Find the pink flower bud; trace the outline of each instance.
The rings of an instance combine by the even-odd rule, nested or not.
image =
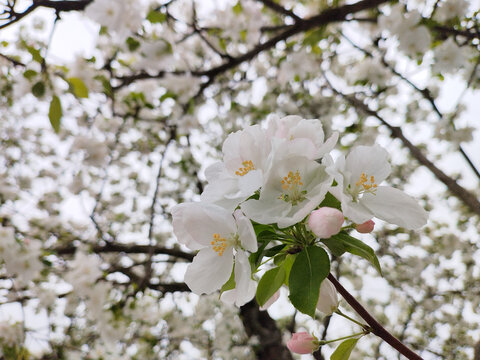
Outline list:
[[[298,333],[293,333],[291,339],[287,342],[287,346],[289,350],[295,353],[302,354],[307,354],[312,353],[319,348],[318,339],[306,332],[300,332]]]
[[[328,238],[340,232],[344,219],[342,212],[334,208],[326,207],[322,207],[317,210],[315,210],[311,213],[308,220],[308,224],[313,233],[319,238],[322,239]]]
[[[356,225],[355,229],[360,233],[369,233],[373,231],[374,229],[375,224],[373,220],[369,220],[361,224]]]
[[[330,315],[338,309],[339,302],[337,292],[333,284],[327,279],[326,279],[321,282],[319,297],[316,307],[317,309],[326,315]]]

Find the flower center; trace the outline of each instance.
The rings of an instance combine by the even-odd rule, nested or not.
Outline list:
[[[214,233],[213,235],[213,239],[211,242],[212,247],[215,252],[220,256],[222,256],[227,247],[230,246],[238,247],[240,245],[239,243],[238,234],[233,234],[228,238],[223,237],[218,233]]]
[[[243,167],[239,167],[235,174],[239,176],[243,176],[247,174],[249,171],[254,170],[256,169],[252,161],[251,160],[247,160],[242,162]]]
[[[358,195],[365,193],[370,193],[375,195],[378,186],[375,182],[375,180],[374,176],[368,176],[368,174],[362,172],[362,173],[359,179],[355,184],[355,188],[350,191],[354,198],[355,199],[357,199]]]
[[[290,203],[291,201],[292,205],[296,205],[300,202],[304,200],[307,192],[308,191],[302,190],[303,182],[298,170],[295,173],[291,171],[281,180],[282,188],[284,192],[278,198]]]

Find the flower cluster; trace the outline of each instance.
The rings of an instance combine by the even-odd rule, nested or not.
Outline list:
[[[337,295],[333,286],[326,278],[330,270],[329,257],[324,248],[339,257],[343,252],[353,252],[369,260],[380,272],[380,267],[372,249],[348,234],[353,228],[362,233],[371,232],[374,227],[373,216],[412,230],[426,224],[427,214],[414,199],[397,189],[381,184],[390,173],[387,152],[379,145],[355,147],[346,157],[340,156],[335,162],[330,153],[339,138],[336,133],[326,140],[320,120],[289,116],[281,118],[272,116],[265,128],[255,124],[229,135],[223,145],[223,160],[208,167],[206,171],[207,184],[199,202],[176,205],[172,211],[174,232],[179,242],[192,250],[200,250],[185,273],[185,282],[195,294],[209,294],[221,289],[221,300],[240,306],[251,300],[256,293],[257,301],[265,308],[277,298],[279,287],[289,284],[291,303],[302,312],[313,315],[316,309],[330,315],[338,306]],[[257,287],[256,274],[272,258],[275,265],[265,272]],[[314,264],[317,268],[304,270],[306,262]],[[310,301],[303,300],[311,293]],[[350,251],[354,247],[363,251]],[[304,283],[315,285],[305,287]]]

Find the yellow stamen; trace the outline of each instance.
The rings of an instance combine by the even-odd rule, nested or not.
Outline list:
[[[218,253],[219,256],[222,256],[227,246],[227,242],[226,238],[222,238],[219,233],[214,233],[213,235],[213,239],[211,242],[212,247],[214,251]]]
[[[363,189],[360,189],[360,192],[368,192],[375,193],[376,189],[378,186],[375,182],[374,176],[370,176],[370,181],[369,183],[367,174],[363,173],[362,173],[359,180],[356,183],[356,188],[363,187]]]
[[[256,169],[252,161],[251,160],[247,160],[242,162],[243,167],[239,167],[239,169],[234,173],[239,176],[243,176],[247,174],[249,171],[254,170]]]
[[[283,190],[292,190],[298,186],[302,186],[303,184],[301,180],[301,177],[298,170],[295,173],[295,174],[291,171],[289,171],[288,175],[281,180]]]

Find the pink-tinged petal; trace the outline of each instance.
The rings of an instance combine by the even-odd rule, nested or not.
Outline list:
[[[251,279],[251,268],[246,253],[243,251],[238,251],[235,257],[235,289],[229,290],[224,292],[221,297],[221,300],[227,303],[234,304],[239,307],[253,299],[256,289],[256,282]]]
[[[361,224],[357,224],[355,227],[356,231],[360,233],[371,233],[374,229],[375,223],[373,220],[369,220]]]
[[[365,194],[361,200],[362,202],[376,217],[391,223],[398,225],[407,229],[417,229],[425,225],[428,219],[428,213],[420,206],[416,200],[403,192],[394,188],[385,186],[377,187],[376,194]]]
[[[214,233],[217,233],[224,237],[228,236],[232,233],[236,233],[236,226],[233,217],[230,212],[219,206],[213,204],[203,203],[183,203],[172,208],[173,225],[173,229],[179,243],[183,244],[193,250],[197,250],[210,245]]]
[[[184,281],[195,294],[209,294],[221,288],[229,279],[233,268],[233,247],[227,247],[225,251],[221,256],[211,248],[205,248],[199,251],[197,255],[194,257],[193,262],[189,265],[185,274]]]
[[[313,336],[306,332],[301,332],[297,333],[293,333],[291,339],[287,342],[287,346],[289,350],[295,353],[302,354],[308,354],[313,352],[318,349],[318,340]]]
[[[242,247],[246,250],[252,252],[256,252],[258,247],[257,240],[254,229],[251,222],[240,210],[236,210],[234,214],[235,219],[237,224],[239,239]]]
[[[388,152],[380,146],[376,145],[374,146],[360,146],[354,147],[346,159],[346,168],[350,173],[349,185],[355,186],[355,183],[359,180],[362,173],[365,173],[367,177],[374,176],[375,180],[375,183],[379,184],[391,173],[391,168],[388,159]]]
[[[267,310],[270,306],[278,300],[280,296],[280,290],[277,290],[265,303],[264,305],[260,307],[260,310],[263,311]]]
[[[318,209],[313,211],[312,211],[308,219],[308,224],[313,233],[320,239],[326,239],[334,235],[339,233],[343,224],[344,220],[344,216],[342,212],[337,209],[328,207],[322,207]]]

